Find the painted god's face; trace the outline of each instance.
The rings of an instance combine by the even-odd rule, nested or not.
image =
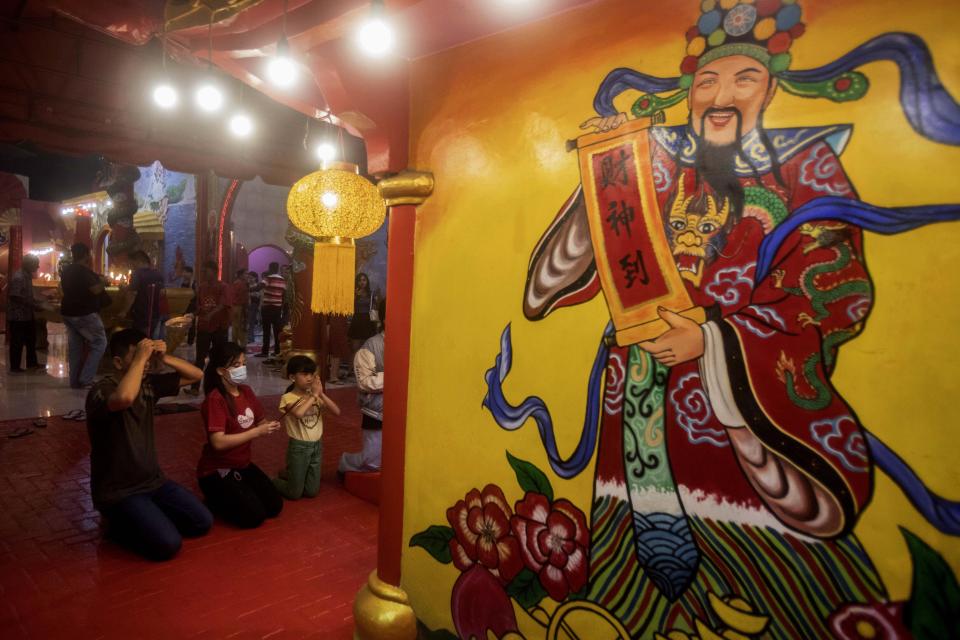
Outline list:
[[[764,65],[747,56],[737,55],[718,59],[706,65],[696,72],[689,94],[689,103],[692,125],[695,132],[709,143],[719,146],[728,145],[737,141],[737,125],[739,119],[741,135],[748,133],[755,128],[760,116],[772,97],[776,86],[776,79],[772,83],[769,72]]]

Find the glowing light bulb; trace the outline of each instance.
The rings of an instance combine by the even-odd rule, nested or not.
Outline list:
[[[152,94],[155,104],[164,109],[171,109],[177,105],[179,98],[178,94],[175,88],[169,84],[165,83],[161,83],[155,87]]]
[[[318,157],[324,163],[332,161],[336,156],[336,150],[334,146],[327,142],[318,144],[316,152]]]
[[[336,193],[330,192],[324,192],[321,196],[321,201],[324,206],[329,209],[333,209],[337,206],[339,199]]]
[[[357,33],[357,40],[358,44],[363,51],[369,55],[377,57],[382,56],[389,52],[393,48],[394,40],[394,34],[392,29],[386,21],[379,17],[375,17],[366,21],[360,28]]]
[[[269,63],[267,69],[268,76],[271,82],[275,85],[282,88],[289,88],[295,84],[298,76],[298,70],[296,65],[292,59],[285,55],[278,53],[278,55],[272,58]]]
[[[222,106],[224,101],[222,92],[216,87],[209,84],[205,84],[198,89],[195,96],[197,104],[202,110],[212,113],[218,111]]]
[[[244,137],[249,136],[253,129],[253,124],[251,119],[246,115],[241,113],[233,116],[229,123],[230,130],[235,136]]]

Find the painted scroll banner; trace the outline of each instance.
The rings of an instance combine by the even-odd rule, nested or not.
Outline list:
[[[657,316],[657,307],[664,307],[700,322],[705,320],[703,308],[693,306],[676,266],[665,232],[659,204],[654,191],[650,158],[649,125],[647,121],[635,120],[609,132],[583,136],[577,140],[583,189],[597,269],[616,332],[617,343],[622,346],[655,338],[670,328]]]

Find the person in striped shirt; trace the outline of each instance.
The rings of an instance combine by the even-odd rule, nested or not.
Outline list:
[[[272,332],[274,344],[273,355],[279,355],[280,347],[281,314],[286,286],[285,280],[279,272],[279,264],[275,262],[270,262],[268,273],[265,279],[262,296],[261,315],[263,331],[263,340],[261,352],[255,357],[266,357],[270,355],[271,337]]]

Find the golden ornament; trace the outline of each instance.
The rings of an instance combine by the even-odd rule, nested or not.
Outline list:
[[[316,313],[351,315],[354,310],[355,239],[372,234],[382,225],[386,214],[386,205],[376,186],[359,174],[356,165],[345,163],[332,163],[329,167],[309,174],[293,185],[288,196],[287,209],[288,218],[295,227],[314,238],[314,272],[312,280],[311,310]]]

